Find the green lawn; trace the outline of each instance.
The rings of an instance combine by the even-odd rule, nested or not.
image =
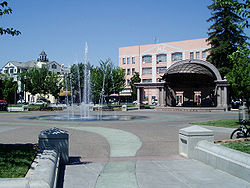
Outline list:
[[[7,145],[1,144],[0,147],[0,178],[15,178],[24,177],[26,174],[36,155],[37,151],[33,149],[33,145],[29,144],[30,145]]]
[[[222,144],[223,146],[233,149],[243,152],[250,154],[250,141],[246,141],[242,142],[235,142]]]
[[[190,123],[196,125],[201,125],[214,126],[219,127],[234,128],[239,128],[239,122],[238,124],[239,120],[237,119],[224,119],[215,121],[200,122],[196,122]]]

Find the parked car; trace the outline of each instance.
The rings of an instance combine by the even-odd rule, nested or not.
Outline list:
[[[137,101],[133,101],[133,104],[136,105],[137,105]]]
[[[153,105],[157,105],[158,104],[158,100],[157,99],[153,99],[152,102]]]
[[[8,105],[6,101],[4,100],[0,100],[0,110],[7,110]]]
[[[44,105],[48,103],[42,100],[38,100],[33,104],[36,105]]]
[[[17,101],[17,104],[25,104],[25,100],[21,99]]]

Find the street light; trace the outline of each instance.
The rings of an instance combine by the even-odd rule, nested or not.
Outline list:
[[[26,78],[26,74],[24,77],[24,96],[25,106],[26,104],[26,95],[25,91],[26,87],[25,89]]]
[[[243,102],[243,105],[239,107],[239,121],[240,123],[244,121],[249,122],[249,110],[247,106],[246,107],[246,102]]]

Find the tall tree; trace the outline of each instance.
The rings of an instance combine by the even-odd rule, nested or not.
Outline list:
[[[26,92],[30,92],[33,95],[39,94],[40,96],[44,96],[44,97],[48,94],[50,94],[54,96],[56,98],[58,97],[62,84],[60,83],[60,79],[58,75],[54,73],[48,71],[48,68],[45,66],[41,67],[43,68],[37,68],[35,67],[29,70],[22,73],[21,76],[21,82],[25,84],[25,88],[24,88]]]
[[[59,75],[53,72],[52,72],[50,73],[49,73],[46,80],[47,82],[48,92],[57,99],[58,99],[60,91],[63,85],[61,81],[61,78],[58,76]]]
[[[104,97],[107,103],[108,102],[109,102],[110,95],[113,94],[119,94],[119,92],[123,89],[124,85],[125,77],[124,79],[125,73],[122,69],[118,68],[120,67],[115,67],[109,58],[105,61],[100,60],[100,66],[97,67],[92,69],[91,73],[92,91],[93,99],[95,103],[98,103],[102,93]]]
[[[13,103],[17,101],[14,101],[15,97],[16,97],[17,87],[18,87],[17,82],[14,82],[14,78],[7,75],[5,75],[2,81],[2,85],[1,89],[4,100],[5,100],[9,103]]]
[[[137,98],[137,90],[135,84],[136,83],[140,83],[141,81],[141,80],[140,76],[138,72],[135,72],[135,73],[131,79],[130,82],[132,92],[132,96],[133,100],[136,100]]]
[[[8,4],[7,1],[4,1],[0,0],[0,17],[4,15],[11,14],[12,14],[12,10],[9,6],[8,8]],[[7,34],[9,34],[13,36],[21,34],[21,32],[15,29],[11,28],[6,28],[0,27],[0,35]]]
[[[125,72],[122,68],[118,67],[115,67],[112,71],[113,79],[113,85],[114,85],[113,89],[113,93],[118,94],[119,96],[119,92],[120,92],[124,89],[125,77]]]
[[[233,66],[232,71],[228,74],[227,75],[227,79],[228,81],[231,85],[233,90],[233,94],[234,98],[249,99],[250,97],[250,52],[249,47],[248,49],[246,45],[244,45],[243,48],[238,48],[236,52],[229,56],[230,60],[233,62]]]
[[[212,16],[206,21],[213,22],[209,29],[208,36],[209,34],[208,42],[211,46],[210,50],[210,54],[207,58],[207,60],[216,66],[219,70],[224,77],[232,69],[233,65],[229,59],[228,56],[237,50],[237,46],[241,47],[245,43],[248,38],[244,33],[243,28],[239,25],[246,20],[236,12],[236,7],[228,2],[238,2],[235,0],[213,0],[213,3],[208,7],[211,11]]]

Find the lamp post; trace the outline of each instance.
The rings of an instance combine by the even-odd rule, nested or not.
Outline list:
[[[25,88],[26,90],[25,86],[26,80],[26,76],[24,76],[24,100],[26,105],[26,95]]]
[[[243,102],[243,105],[239,107],[239,122],[242,123],[240,122],[244,121],[248,122],[249,120],[249,110],[247,106],[246,107],[246,102]]]

